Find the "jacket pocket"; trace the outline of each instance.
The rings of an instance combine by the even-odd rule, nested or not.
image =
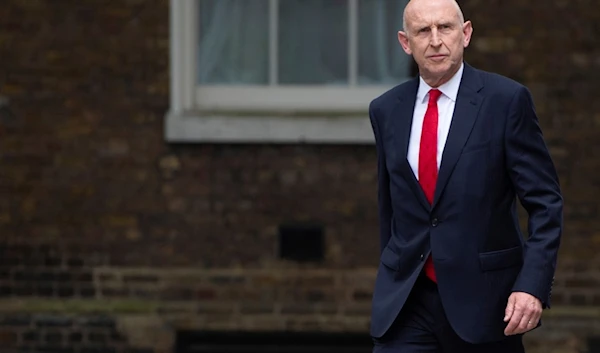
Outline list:
[[[485,151],[489,149],[491,144],[489,143],[491,142],[482,142],[484,143],[479,143],[471,145],[468,145],[464,147],[461,153],[461,155],[469,154],[475,152],[481,151]]]
[[[386,246],[382,252],[380,261],[386,266],[393,270],[398,271],[400,268],[400,254],[396,253],[395,251],[391,250],[389,246]]]
[[[522,265],[523,261],[523,250],[521,246],[517,246],[515,247],[496,251],[481,253],[479,255],[480,264],[483,271],[497,270]]]

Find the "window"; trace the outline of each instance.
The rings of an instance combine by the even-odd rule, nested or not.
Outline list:
[[[168,114],[166,128],[167,138],[172,141],[241,142],[321,142],[370,143],[373,137],[366,112],[370,101],[391,87],[406,80],[410,73],[412,59],[403,52],[397,41],[397,32],[402,26],[403,9],[407,1],[389,0],[171,0],[171,110]]]

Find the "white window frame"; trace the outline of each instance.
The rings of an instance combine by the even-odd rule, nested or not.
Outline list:
[[[196,80],[198,33],[198,0],[170,0],[170,107],[165,119],[165,137],[168,142],[227,143],[317,143],[373,144],[373,135],[367,113],[369,102],[391,86],[360,86],[356,85],[357,49],[357,36],[358,0],[348,0],[350,5],[349,28],[350,43],[349,47],[349,75],[350,83],[349,87],[308,86],[198,86]],[[271,47],[270,56],[276,58],[276,36],[270,34]],[[277,19],[270,20],[270,33],[276,33]],[[270,2],[271,11],[277,10],[278,0],[264,0]],[[271,78],[278,69],[271,65]]]

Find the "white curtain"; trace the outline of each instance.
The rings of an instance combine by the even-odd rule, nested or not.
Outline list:
[[[278,28],[278,84],[313,84],[344,85],[348,84],[348,0],[279,0]],[[269,77],[269,0],[199,0],[200,32],[198,72],[199,84],[268,84]],[[404,54],[397,40],[397,31],[401,29],[403,8],[408,0],[359,0],[358,84],[389,84],[405,79],[410,71],[410,58]]]
[[[269,63],[268,10],[268,1],[262,0],[200,0],[199,13],[200,41],[198,56],[199,60],[198,71],[199,83],[220,84],[224,83],[245,84],[268,84]]]
[[[409,0],[359,0],[359,61],[358,80],[359,84],[393,84],[409,76],[412,58],[405,54],[397,39],[397,31],[402,30],[403,16],[403,10]]]

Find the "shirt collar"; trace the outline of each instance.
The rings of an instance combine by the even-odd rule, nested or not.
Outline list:
[[[457,96],[460,85],[461,80],[464,67],[464,63],[462,63],[459,69],[451,79],[447,82],[438,87],[438,88],[443,94],[454,102],[456,101]],[[422,77],[419,77],[419,86],[417,94],[417,101],[423,103],[425,102],[425,99],[432,88],[424,81]]]

